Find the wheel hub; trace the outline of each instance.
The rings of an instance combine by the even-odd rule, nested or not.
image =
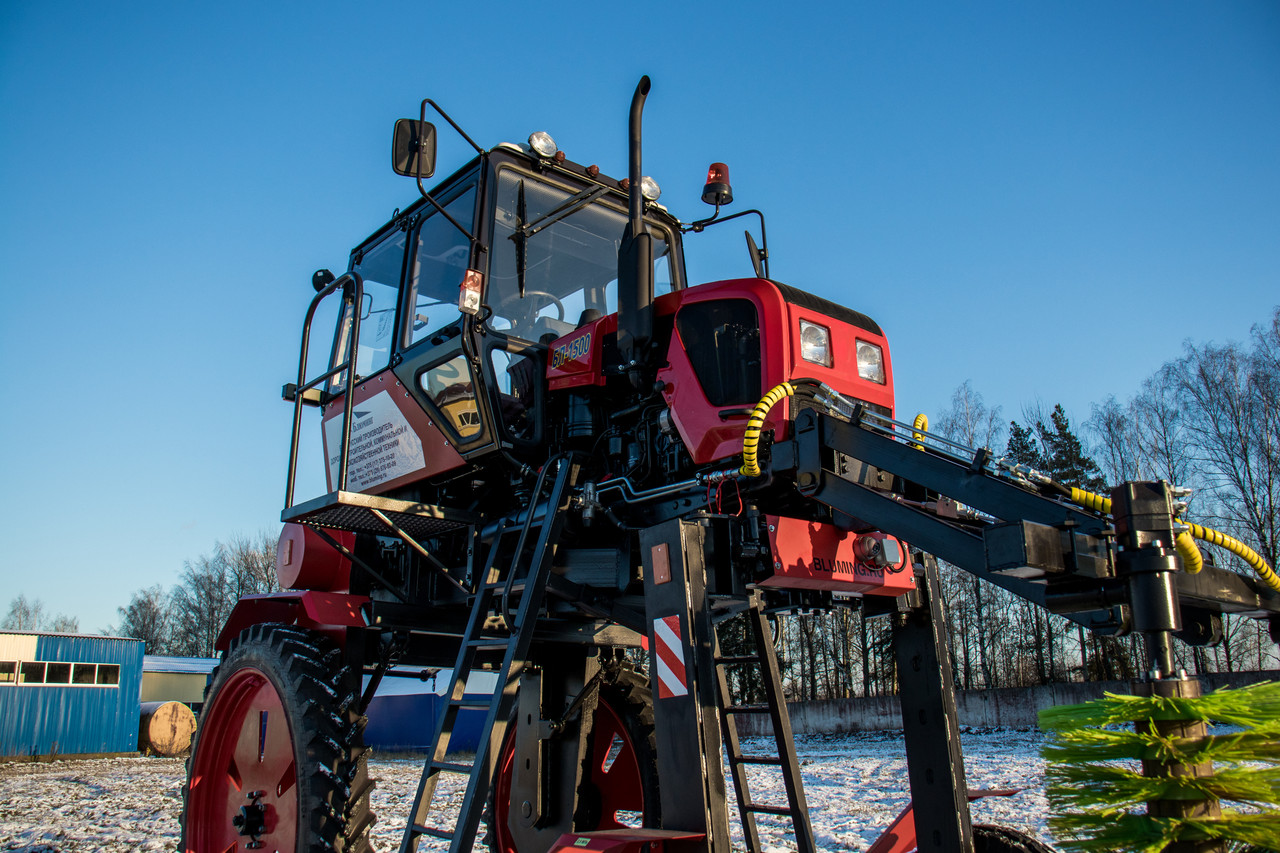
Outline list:
[[[241,807],[240,813],[232,818],[232,823],[236,828],[240,836],[251,838],[254,843],[247,846],[254,850],[260,843],[257,838],[266,831],[266,807],[258,800],[266,792],[259,790],[254,790],[247,795],[251,802]]]

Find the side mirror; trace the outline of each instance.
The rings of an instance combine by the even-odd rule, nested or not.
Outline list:
[[[334,274],[327,269],[320,269],[313,274],[312,281],[313,288],[317,292],[321,291],[336,279]]]
[[[762,279],[767,278],[767,274],[764,268],[763,262],[765,258],[765,254],[758,247],[749,231],[744,231],[744,235],[747,243],[750,258],[756,277]]]
[[[429,178],[434,174],[436,154],[436,127],[429,122],[412,119],[401,119],[396,122],[393,137],[392,166],[395,172],[403,176],[419,178]]]

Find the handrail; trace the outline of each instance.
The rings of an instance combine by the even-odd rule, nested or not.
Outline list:
[[[346,371],[344,410],[337,491],[346,491],[349,447],[355,378],[355,366],[358,349],[361,313],[359,309],[363,298],[363,278],[357,273],[349,271],[318,292],[311,302],[304,320],[297,383],[294,392],[294,412],[284,509],[292,508],[293,504],[303,403],[305,391],[323,384],[342,371]],[[345,361],[309,382],[305,380],[311,325],[319,304],[340,288],[343,293],[343,307],[339,322],[347,307],[351,307],[351,333],[348,340],[348,353]],[[328,463],[326,458],[326,477]]]

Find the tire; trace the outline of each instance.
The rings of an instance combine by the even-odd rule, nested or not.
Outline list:
[[[975,853],[1054,853],[1053,848],[1033,837],[1013,828],[982,824],[974,824],[972,830]]]
[[[601,683],[599,698],[592,721],[592,735],[582,762],[582,780],[578,793],[578,806],[573,819],[574,831],[581,833],[634,826],[660,827],[660,807],[656,755],[656,738],[651,695],[645,678],[628,667],[611,666]],[[516,848],[506,827],[511,805],[512,764],[514,760],[514,735],[514,730],[507,738],[499,759],[499,770],[485,818],[488,825],[487,843],[492,853],[531,853]]]
[[[231,643],[208,688],[188,767],[188,779],[184,789],[181,850],[185,853],[218,853],[257,841],[261,849],[295,853],[364,853],[369,850],[368,832],[375,819],[368,805],[373,783],[368,777],[362,739],[363,719],[357,714],[359,679],[341,665],[342,652],[322,634],[285,625],[266,624],[249,627]]]

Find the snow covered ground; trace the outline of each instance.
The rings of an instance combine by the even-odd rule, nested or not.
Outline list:
[[[125,758],[31,764],[0,764],[0,851],[96,851],[173,850],[177,843],[184,764],[181,759]],[[797,745],[818,848],[825,851],[864,851],[907,802],[906,766],[900,734],[884,733],[798,736]],[[974,821],[1015,827],[1046,840],[1043,764],[1038,754],[1043,737],[1039,732],[998,730],[963,733],[962,740],[970,788],[1024,788],[1016,797],[983,799],[973,805]],[[408,813],[421,767],[419,761],[374,759],[370,767],[380,783],[374,793],[374,810],[381,816],[373,834],[378,850],[395,850],[399,842],[399,825]],[[758,822],[765,849],[795,850],[786,821],[763,817]],[[758,802],[786,802],[780,782],[763,771],[754,778],[751,791]],[[460,786],[442,781],[439,793],[457,804],[461,797]],[[767,752],[772,750],[772,740],[743,740],[747,752]],[[447,842],[424,839],[421,850],[447,849]],[[741,828],[735,825],[735,848],[742,849]]]

